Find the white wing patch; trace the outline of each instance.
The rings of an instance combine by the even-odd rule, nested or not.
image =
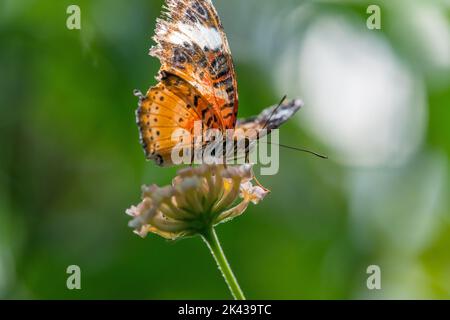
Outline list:
[[[222,48],[223,42],[220,33],[214,28],[209,28],[204,26],[200,24],[196,24],[192,25],[179,22],[177,25],[177,29],[170,32],[168,36],[168,41],[173,44],[182,46],[185,42],[190,44],[193,40],[201,49],[207,48],[213,51]]]

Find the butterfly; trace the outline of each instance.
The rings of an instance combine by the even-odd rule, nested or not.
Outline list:
[[[159,166],[172,166],[171,152],[178,142],[173,140],[173,133],[180,128],[193,133],[195,123],[201,121],[203,130],[216,129],[224,132],[230,129],[256,132],[256,140],[277,128],[295,114],[303,104],[300,100],[295,100],[266,109],[258,116],[247,119],[237,119],[239,101],[236,76],[233,60],[226,35],[216,10],[210,0],[166,0],[161,17],[157,21],[154,39],[156,45],[150,49],[150,55],[159,59],[161,66],[157,79],[158,84],[150,88],[145,95],[135,90],[135,95],[139,97],[139,106],[136,112],[136,119],[140,133],[140,140],[147,159],[152,160]]]

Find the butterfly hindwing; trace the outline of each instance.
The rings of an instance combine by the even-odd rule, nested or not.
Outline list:
[[[171,155],[171,151],[178,143],[182,142],[187,145],[192,141],[173,141],[173,135],[175,130],[182,129],[193,135],[195,122],[200,121],[204,124],[203,127],[207,128],[206,124],[210,124],[210,127],[214,127],[214,119],[217,117],[210,105],[200,94],[200,93],[187,82],[175,75],[163,73],[159,84],[148,91],[145,97],[141,97],[136,115],[138,125],[140,131],[141,143],[143,147],[147,158],[154,161],[161,166],[167,166],[172,164]]]

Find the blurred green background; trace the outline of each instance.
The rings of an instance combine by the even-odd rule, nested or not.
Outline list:
[[[328,162],[287,150],[281,150],[280,172],[275,176],[263,176],[259,180],[273,191],[260,205],[250,207],[242,217],[217,228],[225,250],[247,296],[254,299],[307,299],[450,298],[450,206],[449,202],[450,108],[450,1],[381,1],[215,0],[233,52],[239,84],[241,117],[252,115],[280,100],[284,94],[305,99],[306,107],[281,129],[281,142],[292,146],[307,147],[330,155]],[[147,55],[162,0],[105,1],[0,0],[0,297],[7,299],[226,299],[231,297],[206,248],[199,237],[172,243],[153,235],[141,240],[127,226],[126,208],[139,201],[141,184],[168,184],[177,169],[161,169],[144,160],[133,115],[138,102],[132,93],[135,87],[143,91],[154,84],[159,62]],[[382,11],[382,30],[369,30],[366,26],[368,4],[378,4]],[[81,7],[81,30],[66,29],[66,8],[72,3]],[[66,267],[73,264],[81,266],[81,290],[66,289]],[[367,266],[380,265],[382,274],[382,290],[367,290]]]

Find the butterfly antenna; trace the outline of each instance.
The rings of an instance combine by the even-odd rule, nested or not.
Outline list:
[[[329,159],[328,156],[324,155],[318,153],[307,149],[294,147],[289,146],[281,144],[272,143],[270,144],[276,145],[280,147],[292,150],[306,153],[311,154],[322,159]]]
[[[262,129],[266,129],[268,124],[271,120],[274,115],[278,110],[286,99],[287,97],[287,95],[284,95],[277,107],[273,110],[270,116],[266,121]]]

